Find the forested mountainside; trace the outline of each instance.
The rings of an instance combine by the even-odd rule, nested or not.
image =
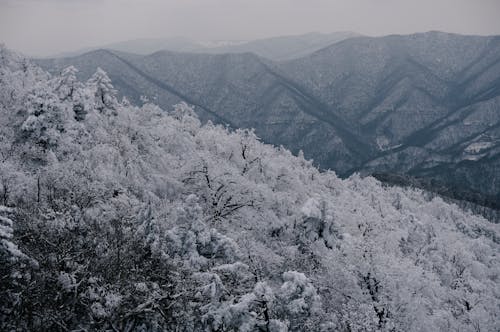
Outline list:
[[[0,330],[66,331],[71,330],[104,331],[499,331],[500,226],[416,190],[386,187],[372,177],[340,179],[331,171],[321,172],[301,155],[295,156],[288,150],[261,143],[252,130],[231,130],[209,122],[202,125],[191,109],[184,103],[167,112],[152,104],[135,107],[125,99],[119,102],[108,75],[100,68],[85,82],[78,82],[74,66],[64,69],[61,75],[50,76],[34,65],[1,47],[0,52],[0,196]]]
[[[266,142],[284,146],[296,153],[301,149],[323,169],[332,169],[345,177],[356,171],[364,173],[401,173],[417,177],[431,178],[461,189],[492,195],[500,195],[500,111],[500,37],[465,36],[435,32],[401,36],[349,38],[300,59],[275,63],[251,54],[210,55],[161,52],[143,56],[101,50],[71,58],[36,61],[44,68],[56,74],[69,65],[78,67],[82,79],[88,79],[98,66],[107,71],[119,90],[136,102],[144,95],[165,108],[182,100],[197,106],[195,110],[203,120],[210,119],[215,122],[231,124],[235,128],[255,128],[257,134]]]
[[[359,124],[359,129],[370,144],[376,144],[377,153],[356,168],[365,171],[404,172],[410,175],[435,178],[445,182],[496,195],[500,193],[500,82],[500,37],[480,37],[453,35],[438,32],[405,36],[390,36],[382,38],[365,38],[353,39],[320,51],[309,57],[287,64],[287,72],[295,81],[299,81],[349,123]]]

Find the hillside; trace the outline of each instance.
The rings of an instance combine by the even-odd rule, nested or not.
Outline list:
[[[301,59],[275,63],[251,54],[214,55],[159,52],[145,56],[106,51],[97,51],[72,58],[37,61],[41,66],[54,73],[71,64],[81,69],[80,77],[86,80],[99,65],[107,71],[119,90],[137,103],[144,94],[164,108],[182,100],[194,105],[201,118],[229,124],[236,128],[255,128],[257,134],[266,142],[287,147],[296,153],[301,149],[323,169],[332,169],[345,177],[356,171],[369,174],[374,172],[397,173],[432,179],[465,190],[496,196],[500,194],[499,124],[500,64],[500,37],[476,37],[430,32],[422,34],[371,38],[367,37],[352,38],[339,42]]]
[[[293,156],[288,150],[261,143],[251,130],[231,130],[208,122],[204,126],[185,103],[168,112],[148,102],[140,108],[119,100],[107,74],[100,68],[84,83],[78,82],[73,66],[52,78],[34,65],[2,48],[0,52],[0,153],[1,159],[0,256],[0,330],[231,331],[435,331],[439,330],[498,331],[500,226],[416,190],[384,187],[372,177],[340,179],[332,172],[321,172],[301,155]]]

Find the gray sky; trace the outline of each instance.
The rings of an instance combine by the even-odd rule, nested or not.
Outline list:
[[[0,41],[9,47],[30,55],[46,55],[119,41],[140,38],[157,38],[183,36],[195,40],[243,40],[316,31],[320,32],[353,31],[368,35],[379,35],[436,30],[468,34],[500,34],[500,0],[0,0]]]

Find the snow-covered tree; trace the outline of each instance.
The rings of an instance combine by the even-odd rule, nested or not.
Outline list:
[[[103,113],[110,112],[114,114],[118,105],[118,102],[116,98],[117,92],[113,86],[110,79],[105,71],[99,67],[86,84],[93,92],[94,98],[94,105],[95,109]]]

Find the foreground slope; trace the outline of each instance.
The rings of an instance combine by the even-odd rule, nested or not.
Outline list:
[[[282,144],[296,153],[302,148],[307,158],[313,158],[320,167],[334,170],[345,177],[357,171],[366,172],[398,173],[436,179],[449,186],[495,196],[500,194],[500,112],[500,37],[465,36],[436,32],[399,36],[349,38],[302,58],[277,64],[249,54],[215,55],[195,55],[159,52],[145,57],[101,51],[73,58],[39,61],[43,67],[55,73],[69,65],[74,65],[82,71],[82,78],[87,79],[99,65],[109,72],[119,90],[138,101],[140,95],[149,96],[165,108],[182,99],[198,106],[195,110],[204,118],[207,108],[220,117],[212,119],[220,123],[229,123],[241,128],[253,127],[263,140],[277,145]]]
[[[441,330],[498,331],[499,286],[499,226],[435,198],[431,199],[419,191],[383,187],[376,179],[354,176],[342,181],[332,172],[320,172],[301,156],[295,157],[287,150],[260,143],[251,130],[229,131],[210,122],[203,126],[188,106],[181,104],[168,114],[150,103],[139,108],[119,101],[106,73],[100,69],[85,83],[77,82],[74,68],[65,69],[62,76],[51,77],[22,59],[1,48],[0,61],[1,168],[0,249],[1,296],[0,328],[21,330],[220,331],[432,331]]]

